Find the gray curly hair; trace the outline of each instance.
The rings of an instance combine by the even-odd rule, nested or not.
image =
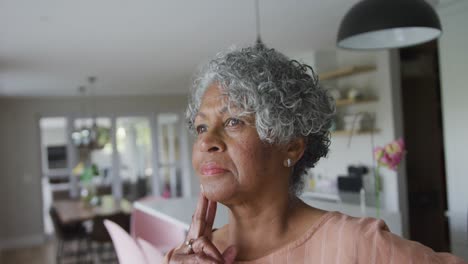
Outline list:
[[[330,143],[330,136],[329,129],[335,112],[335,108],[333,100],[326,90],[319,86],[318,79],[312,68],[295,60],[291,60],[282,54],[261,44],[253,46],[234,50],[224,54],[220,53],[210,62],[202,70],[194,82],[186,114],[189,129],[194,132],[194,120],[200,106],[203,95],[208,86],[214,82],[218,83],[227,97],[229,109],[234,106],[242,111],[239,115],[254,115],[256,129],[261,140],[271,144],[285,144],[294,139],[301,137],[305,139],[306,145],[304,155],[294,166],[289,185],[290,193],[299,195],[304,185],[304,176],[308,168],[313,168],[318,160],[327,155]]]

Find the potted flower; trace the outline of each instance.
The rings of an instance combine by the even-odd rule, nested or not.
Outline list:
[[[393,171],[396,171],[405,153],[405,145],[404,140],[400,138],[387,144],[383,147],[376,147],[374,150],[374,157],[377,163],[375,170],[375,186],[376,206],[376,210],[377,218],[380,218],[380,191],[381,187],[380,180],[380,168],[383,167],[387,168]]]

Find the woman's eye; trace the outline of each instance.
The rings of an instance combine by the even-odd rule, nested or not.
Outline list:
[[[238,126],[242,124],[242,121],[240,119],[234,118],[230,118],[226,120],[225,125],[227,127],[234,127]]]
[[[201,134],[207,131],[207,129],[206,125],[198,125],[197,127],[196,125],[196,130],[197,134]]]

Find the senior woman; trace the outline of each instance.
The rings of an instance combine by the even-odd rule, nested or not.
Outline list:
[[[259,44],[222,54],[210,62],[195,83],[187,113],[189,127],[197,134],[193,149],[193,166],[201,181],[201,193],[186,242],[166,255],[164,263],[388,263],[463,263],[460,259],[445,253],[436,253],[420,244],[405,240],[391,233],[382,221],[369,218],[355,218],[336,212],[329,212],[311,207],[298,198],[303,185],[303,177],[308,169],[314,167],[318,160],[327,154],[330,141],[329,130],[334,111],[333,103],[326,91],[318,85],[318,80],[310,67],[288,58],[276,51]],[[229,223],[217,230],[212,230],[218,202],[229,208]]]

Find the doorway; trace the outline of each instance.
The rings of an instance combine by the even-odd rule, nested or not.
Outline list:
[[[448,227],[448,220],[445,214],[447,210],[446,180],[445,167],[440,82],[437,41],[421,45],[400,49],[402,102],[404,131],[407,148],[406,165],[409,217],[409,227],[410,239],[417,241],[437,251],[450,251],[450,247]]]

